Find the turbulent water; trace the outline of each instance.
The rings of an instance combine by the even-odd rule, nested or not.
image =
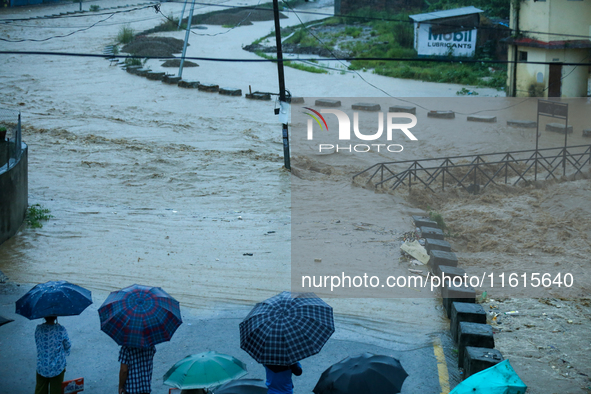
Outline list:
[[[14,281],[32,283],[63,279],[91,288],[101,299],[107,292],[135,283],[161,286],[198,314],[235,304],[251,304],[290,287],[291,218],[290,174],[283,169],[281,127],[273,112],[274,103],[247,100],[172,86],[130,75],[103,58],[0,54],[2,94],[0,106],[22,110],[23,140],[29,147],[29,204],[38,203],[51,210],[53,217],[40,230],[24,226],[19,233],[0,247],[0,269]],[[400,342],[420,341],[445,326],[434,300],[332,300],[344,328],[342,332],[355,331],[390,340],[388,330],[394,322],[404,331],[421,335]],[[2,50],[100,53],[106,45],[113,44],[120,27],[129,23],[137,31],[152,27],[162,20],[151,8],[117,15],[94,27],[68,37],[39,42],[1,43]],[[270,63],[226,63],[199,61],[200,67],[184,69],[185,79],[256,91],[277,91],[276,66]],[[286,68],[287,86],[295,96],[367,97],[384,95],[354,74],[317,75]],[[253,26],[241,27],[216,36],[191,35],[188,56],[239,58],[257,58],[254,54],[241,50],[241,46],[269,33],[273,22],[256,22]],[[50,20],[27,20],[0,25],[0,34],[11,39],[38,39],[64,34],[89,25],[106,16],[87,16]],[[460,86],[389,79],[364,72],[363,78],[396,96],[453,96]],[[2,10],[1,18],[22,18],[77,9],[78,5],[62,5]],[[422,146],[439,150],[454,144],[454,153],[462,153],[457,140],[435,135]],[[481,151],[499,136],[489,135],[474,145],[462,134],[469,152]],[[405,217],[413,210],[399,201],[383,200]],[[163,3],[163,14],[180,13],[183,4]],[[213,26],[196,32],[211,34],[226,32],[227,28]],[[503,134],[502,150],[512,145],[513,134]],[[153,70],[176,71],[160,68],[160,61],[152,60],[147,63]],[[396,232],[407,231],[403,219],[396,221]],[[299,23],[292,13],[282,25]],[[498,95],[495,90],[481,89],[481,95]],[[119,2],[104,1],[96,3],[106,8]],[[159,33],[183,39],[184,33]],[[515,135],[522,141],[531,142],[531,136]],[[354,193],[370,193],[357,188]],[[315,16],[302,15],[305,21]],[[204,7],[199,12],[215,9]]]

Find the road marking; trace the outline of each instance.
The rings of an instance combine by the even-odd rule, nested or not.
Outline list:
[[[449,375],[447,366],[444,352],[439,339],[436,339],[433,344],[434,352],[437,361],[437,365],[440,385],[441,389],[441,394],[447,394],[450,392]]]

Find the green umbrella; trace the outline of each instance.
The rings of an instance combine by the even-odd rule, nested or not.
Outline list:
[[[167,372],[163,378],[166,385],[182,389],[191,389],[208,388],[214,386],[220,385],[224,383],[243,376],[247,374],[246,365],[242,362],[234,357],[213,351],[206,352],[188,356],[178,362],[171,368]]]

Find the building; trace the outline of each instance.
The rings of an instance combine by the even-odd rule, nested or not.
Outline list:
[[[508,60],[517,62],[508,66],[507,95],[519,97],[529,96],[536,97],[584,97],[590,95],[591,75],[589,66],[576,66],[562,65],[566,63],[591,63],[591,0],[522,0],[518,2],[511,2],[511,16],[510,25],[514,34],[508,41]],[[547,62],[551,64],[532,64],[532,62]]]
[[[432,12],[408,16],[414,21],[414,46],[419,56],[428,56],[432,55],[441,56],[454,56],[469,57],[474,56],[476,48],[478,28],[480,19],[478,14],[484,11],[471,6],[449,10]]]
[[[423,0],[334,0],[334,9],[335,15],[346,15],[364,8],[369,8],[375,11],[397,12],[408,9],[416,9],[423,6]]]

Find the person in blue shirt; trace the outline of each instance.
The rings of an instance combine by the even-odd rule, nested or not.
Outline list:
[[[65,328],[56,322],[57,316],[49,316],[45,318],[45,323],[38,325],[35,332],[35,338],[37,350],[37,370],[35,394],[62,394],[62,383],[64,378],[66,363],[66,356],[70,354],[71,343]]]
[[[293,394],[293,390],[294,386],[292,380],[292,374],[299,376],[301,375],[303,371],[300,363],[298,362],[290,366],[264,365],[266,372],[266,385],[268,388],[268,394]]]

